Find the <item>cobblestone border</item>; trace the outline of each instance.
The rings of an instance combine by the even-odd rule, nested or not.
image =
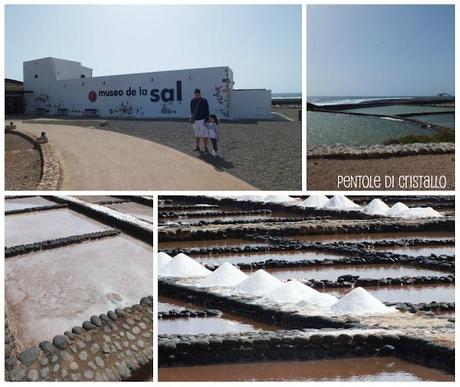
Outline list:
[[[430,303],[419,303],[415,304],[407,302],[385,302],[385,305],[389,306],[393,306],[397,309],[401,311],[413,313],[417,313],[421,311],[424,312],[455,312],[455,302],[436,302],[434,301]],[[452,321],[455,321],[455,317],[453,320]]]
[[[204,230],[197,227],[194,229],[190,227],[166,228],[164,227],[158,230],[158,240],[161,242],[195,240],[235,238],[243,238],[250,234],[257,235],[262,235],[269,234],[273,236],[318,235],[341,233],[363,233],[370,234],[387,232],[448,231],[454,232],[455,228],[455,221],[454,217],[439,218],[410,220],[390,219],[354,220],[350,224],[348,220],[336,220],[327,222],[323,224],[319,223],[309,223],[300,222],[285,224],[280,224],[276,228],[272,225],[263,225],[239,227],[223,227]]]
[[[195,223],[191,223],[187,220],[183,220],[177,221],[177,225],[190,226],[197,226],[220,225],[230,225],[245,224],[268,223],[280,223],[297,222],[301,222],[313,220],[322,220],[325,218],[311,217],[298,217],[294,218],[280,217],[274,217],[272,218],[267,218],[244,220],[215,220],[209,221],[205,220],[201,220]],[[165,225],[166,223],[159,222],[160,225]]]
[[[235,334],[213,335],[159,335],[158,350],[158,358],[159,367],[167,367],[227,363],[272,361],[338,359],[357,357],[394,356],[410,362],[446,371],[453,375],[455,371],[455,349],[437,344],[424,339],[403,335],[383,333],[380,331],[364,330],[358,333],[340,331],[316,332],[287,331],[267,332],[254,332]]]
[[[158,319],[166,320],[179,319],[197,318],[216,317],[221,317],[223,313],[219,310],[215,309],[206,309],[202,310],[188,309],[176,310],[178,309],[172,309],[166,312],[158,312]]]
[[[59,189],[60,179],[61,179],[60,164],[53,146],[49,143],[40,143],[35,135],[22,130],[5,128],[5,133],[13,134],[20,136],[33,143],[35,147],[40,153],[42,164],[42,172],[40,181],[36,189],[39,191],[51,191]]]
[[[5,210],[5,216],[10,215],[29,213],[41,211],[45,211],[58,209],[67,208],[67,205],[63,204],[54,204],[56,205],[39,206],[19,209],[9,210]]]
[[[88,321],[83,322],[81,327],[75,327],[61,335],[55,336],[52,341],[44,341],[37,346],[31,347],[19,353],[5,351],[5,376],[7,381],[116,381],[129,379],[132,374],[141,369],[153,360],[153,296],[141,298],[140,304],[91,317]]]
[[[165,219],[181,217],[195,218],[198,217],[213,217],[228,216],[261,215],[270,215],[271,211],[267,209],[258,209],[256,210],[232,211],[227,211],[205,212],[190,212],[178,213],[173,211],[165,212],[159,212],[158,217],[160,219]]]
[[[38,251],[51,249],[82,243],[82,242],[98,240],[117,236],[121,234],[120,230],[110,229],[112,230],[107,230],[96,232],[55,239],[10,247],[5,247],[5,258],[10,258],[16,256]]]
[[[309,146],[307,152],[307,159],[335,158],[333,159],[358,159],[381,158],[422,155],[450,154],[455,153],[455,143],[446,142],[440,143],[424,143],[402,144],[385,145],[381,144],[376,144],[365,146],[328,145],[314,146]]]

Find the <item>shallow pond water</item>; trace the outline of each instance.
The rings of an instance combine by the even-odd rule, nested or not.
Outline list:
[[[386,381],[454,381],[454,376],[441,371],[406,362],[397,358],[386,357],[366,358],[301,361],[263,362],[180,367],[158,368],[159,381],[317,381],[369,382]]]
[[[150,222],[148,223],[153,223],[153,209],[152,207],[133,202],[126,202],[122,203],[119,203],[107,205],[107,207],[111,208],[122,213],[124,213],[145,221]]]
[[[410,256],[430,256],[431,254],[440,255],[455,255],[455,246],[430,246],[416,247],[412,246],[406,247],[393,247],[395,248],[381,247],[375,248],[376,251],[381,251],[390,252],[396,254],[402,254]]]
[[[56,203],[52,201],[39,196],[35,196],[31,197],[27,197],[17,198],[5,199],[5,211],[18,210],[33,208],[37,208],[42,207],[56,205]]]
[[[389,105],[385,106],[379,106],[362,108],[350,109],[342,110],[345,112],[357,113],[370,114],[387,115],[410,114],[425,113],[434,112],[432,113],[441,112],[451,112],[455,110],[455,108],[449,107],[440,107],[417,105]]]
[[[447,114],[437,114],[429,115],[411,116],[410,118],[416,119],[424,122],[442,126],[454,129],[455,127],[455,115],[454,113],[451,113]]]
[[[159,242],[159,250],[165,249],[184,248],[198,248],[221,247],[235,247],[248,245],[257,246],[267,246],[270,244],[252,240],[237,239],[229,238],[228,239],[210,240],[185,241]]]
[[[188,318],[166,319],[158,319],[158,334],[198,334],[202,333],[209,334],[219,334],[269,330],[276,330],[281,328],[268,324],[266,324],[225,312],[221,317]],[[172,309],[180,310],[185,309],[189,309],[204,310],[203,306],[189,304],[167,297],[159,297],[158,311],[166,312]]]
[[[337,234],[306,235],[298,235],[288,236],[286,239],[304,241],[316,241],[325,242],[346,241],[352,242],[373,241],[389,240],[412,239],[423,239],[423,240],[436,238],[439,239],[447,239],[454,238],[454,233],[445,231],[432,231],[430,232],[396,232],[374,233],[359,233]]]
[[[365,289],[374,296],[383,302],[408,302],[416,304],[419,303],[429,303],[433,301],[440,302],[455,302],[455,286],[439,284],[440,285],[425,285],[403,286],[373,287],[366,287]],[[317,289],[320,291],[325,292],[340,297],[348,293],[351,289]]]
[[[319,112],[308,112],[307,117],[307,142],[308,146],[315,145],[332,145],[336,144],[347,145],[361,145],[382,144],[389,140],[409,135],[430,135],[436,132],[430,128],[423,128],[417,124],[401,120],[381,118],[373,116],[359,116],[348,114],[329,113]]]
[[[342,266],[336,265],[328,267],[295,268],[277,269],[265,269],[280,280],[297,279],[301,279],[330,280],[335,281],[339,276],[348,275],[360,276],[362,278],[370,278],[377,279],[390,277],[393,278],[400,278],[404,276],[441,276],[446,275],[446,272],[409,266],[396,265],[346,265]]]
[[[8,258],[5,262],[5,300],[11,327],[16,333],[16,341],[23,349],[59,335],[75,326],[79,326],[93,315],[98,315],[117,308],[138,304],[141,298],[153,294],[153,267],[151,247],[126,235],[121,235],[116,237],[99,240]]]
[[[9,247],[54,239],[67,237],[102,231],[110,229],[110,227],[78,213],[66,208],[54,210],[5,216],[5,246]]]

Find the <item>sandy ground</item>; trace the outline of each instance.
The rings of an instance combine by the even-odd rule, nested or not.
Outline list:
[[[8,190],[35,190],[41,178],[41,160],[39,152],[33,148],[33,144],[19,136],[11,134],[5,134],[5,188]]]
[[[302,135],[301,124],[298,120],[290,122],[281,120],[252,122],[226,122],[221,125],[219,132],[219,158],[201,157],[194,151],[194,145],[193,131],[189,122],[178,121],[109,120],[108,127],[99,127],[99,120],[51,119],[37,119],[25,121],[31,123],[50,123],[69,126],[96,127],[98,132],[111,131],[150,141],[167,146],[170,151],[175,150],[192,157],[191,164],[182,175],[186,177],[191,173],[188,185],[184,183],[185,189],[203,189],[198,183],[194,184],[193,178],[197,173],[193,173],[197,161],[203,162],[214,171],[224,171],[262,190],[302,190]],[[167,168],[170,161],[162,164],[168,169],[167,177],[176,183],[181,178],[179,170],[174,170]],[[298,109],[279,108],[279,112],[288,116],[296,117]],[[217,183],[213,184],[206,178],[209,189],[236,189]],[[173,190],[171,181],[168,188]],[[237,188],[242,190],[247,188]],[[32,127],[37,125],[28,125]]]
[[[395,176],[395,184],[399,181],[399,176],[421,175],[438,176],[445,175],[447,179],[447,187],[443,190],[454,190],[455,168],[455,159],[453,154],[445,154],[443,155],[425,155],[376,159],[345,160],[333,159],[315,159],[307,161],[307,190],[346,190],[348,189],[338,187],[338,176],[352,176],[363,175],[380,176],[383,182],[384,176]],[[373,188],[370,190],[414,190],[414,188],[401,188],[396,184],[394,188]],[[366,190],[366,188],[362,187],[358,190]],[[430,190],[440,190],[434,188]]]
[[[172,149],[153,142],[127,135],[86,127],[78,127],[69,125],[41,124],[32,124],[27,122],[15,121],[17,127],[37,135],[45,131],[51,144],[53,144],[60,162],[63,173],[61,186],[61,190],[227,190],[246,190],[255,189],[253,186],[225,172],[220,171],[211,165]]]

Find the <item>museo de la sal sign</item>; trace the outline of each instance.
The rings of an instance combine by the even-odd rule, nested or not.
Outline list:
[[[125,90],[121,89],[114,89],[91,91],[89,92],[88,99],[92,102],[96,102],[98,98],[110,97],[137,96],[144,96],[149,97],[151,102],[155,103],[160,101],[165,102],[182,101],[182,81],[176,81],[176,88],[165,88],[161,89],[155,88],[150,90],[141,86],[137,88],[131,87]]]

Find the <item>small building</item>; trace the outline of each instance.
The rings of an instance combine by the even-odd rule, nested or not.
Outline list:
[[[23,82],[11,79],[5,78],[5,114],[8,115],[20,114],[24,113],[24,98],[25,90],[24,92]]]
[[[200,89],[203,95],[209,102],[210,112],[223,119],[271,119],[271,91],[263,89],[238,90],[233,88],[233,71],[228,67],[219,67],[142,73],[108,76],[93,77],[91,68],[85,67],[78,62],[48,57],[40,59],[24,62],[24,88],[32,92],[25,94],[25,112],[31,114],[39,114],[61,116],[78,116],[87,117],[91,116],[121,118],[190,118],[190,101],[196,88]]]

